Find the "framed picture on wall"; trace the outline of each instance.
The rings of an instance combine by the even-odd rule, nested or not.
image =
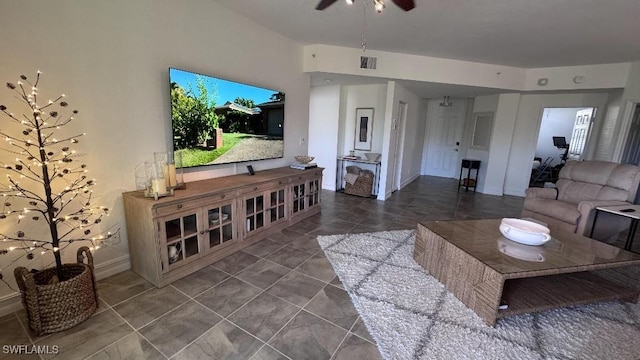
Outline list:
[[[374,108],[357,108],[356,112],[355,133],[354,150],[362,150],[371,151],[372,147],[372,136]]]

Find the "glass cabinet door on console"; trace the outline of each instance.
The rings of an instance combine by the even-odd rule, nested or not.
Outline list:
[[[265,197],[264,193],[260,193],[245,197],[244,201],[245,215],[245,226],[244,233],[249,236],[252,233],[263,229],[265,225],[266,216],[265,215]]]
[[[306,208],[306,204],[307,186],[306,182],[302,183],[294,184],[291,186],[292,192],[292,212],[295,216],[295,214],[301,212]]]
[[[316,178],[300,183],[294,183],[291,188],[292,194],[292,212],[294,216],[297,214],[305,212],[312,208],[315,208],[320,202],[320,187],[321,181]]]
[[[309,191],[307,204],[309,209],[310,208],[319,204],[320,202],[320,186],[319,188],[320,183],[318,179],[314,179],[309,181]]]
[[[269,191],[269,197],[270,201],[269,206],[269,219],[270,225],[280,221],[287,219],[285,208],[285,189],[276,189],[278,190]]]
[[[198,258],[202,252],[199,241],[199,234],[198,230],[199,226],[198,214],[194,212],[176,215],[176,216],[159,219],[160,232],[160,236],[162,263],[162,271],[167,272],[175,268],[188,263]]]
[[[224,247],[237,238],[234,222],[235,216],[235,203],[232,201],[214,206],[207,207],[203,213],[207,217],[202,221],[205,225],[204,236],[204,245],[206,252],[215,251]]]

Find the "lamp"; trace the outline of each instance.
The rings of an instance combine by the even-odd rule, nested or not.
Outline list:
[[[444,96],[443,98],[443,102],[439,103],[439,106],[448,107],[452,106],[454,104],[449,100],[449,96]]]
[[[374,0],[374,7],[377,12],[378,13],[382,13],[383,10],[385,6],[383,0]]]
[[[376,13],[382,13],[382,12],[385,7],[384,0],[373,0],[374,5],[374,9],[378,12]],[[354,4],[355,0],[345,0],[347,4],[352,5]]]

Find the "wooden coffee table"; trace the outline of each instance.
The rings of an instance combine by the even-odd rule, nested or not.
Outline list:
[[[494,325],[497,319],[507,316],[589,303],[617,300],[636,302],[640,299],[640,255],[617,248],[607,244],[568,232],[552,232],[552,240],[541,246],[529,246],[516,243],[503,237],[499,231],[500,219],[484,220],[438,221],[422,222],[418,224],[414,254],[414,259],[459,299],[490,325]]]

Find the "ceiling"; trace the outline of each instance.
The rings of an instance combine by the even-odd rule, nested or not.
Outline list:
[[[527,68],[550,67],[640,61],[640,0],[415,0],[416,7],[408,12],[402,11],[389,0],[383,14],[377,14],[373,9],[372,0],[356,0],[356,4],[350,6],[340,0],[322,12],[314,9],[319,0],[216,0],[221,4],[284,36],[302,44],[324,44],[357,48],[361,46],[361,34],[365,32],[367,49],[421,55]],[[314,75],[315,82],[325,80]]]

